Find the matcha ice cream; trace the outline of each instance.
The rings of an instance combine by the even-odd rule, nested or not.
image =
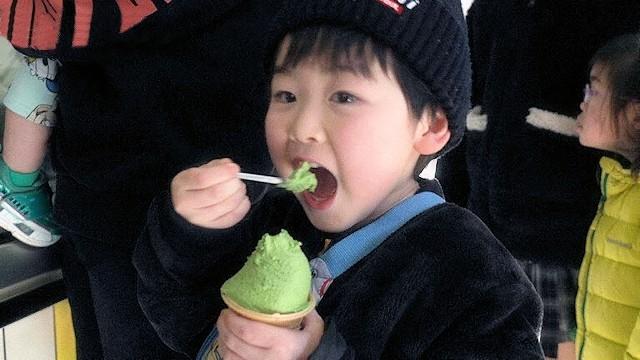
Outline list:
[[[288,190],[297,193],[305,191],[309,191],[314,192],[317,186],[317,181],[316,177],[310,170],[311,167],[309,163],[304,161],[299,168],[295,169],[287,179],[281,184],[279,186],[283,187]]]
[[[222,294],[244,308],[264,314],[272,314],[277,313],[284,314],[298,312],[308,308],[311,283],[311,273],[308,260],[301,250],[300,243],[292,238],[285,229],[278,234],[274,235],[265,234],[259,241],[256,248],[239,271],[224,283],[221,289]]]

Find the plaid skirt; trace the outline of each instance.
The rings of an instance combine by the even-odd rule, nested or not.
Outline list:
[[[557,345],[563,342],[574,341],[576,325],[575,314],[575,300],[577,292],[577,286],[578,270],[568,267],[544,265],[527,261],[519,261],[524,271],[530,279],[543,302],[543,321],[541,337],[542,348],[546,357],[557,358]]]

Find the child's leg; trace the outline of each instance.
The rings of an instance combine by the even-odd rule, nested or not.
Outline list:
[[[112,359],[116,360],[123,359],[177,360],[186,358],[170,350],[162,342],[150,323],[144,315],[138,301],[136,291],[137,273],[131,261],[133,248],[126,246],[122,247],[113,245],[114,238],[87,238],[71,233],[65,232],[63,274],[68,290],[77,341],[78,360]]]
[[[62,257],[61,266],[63,275],[63,279],[66,287],[66,294],[71,306],[73,329],[75,335],[76,355],[76,360],[85,360],[104,359],[96,317],[95,310],[92,299],[91,290],[87,268],[83,262],[72,240],[66,239],[61,245],[62,249]]]
[[[3,149],[0,161],[0,226],[13,234],[18,240],[33,246],[48,246],[56,242],[60,237],[59,232],[52,218],[51,192],[46,179],[40,170],[44,160],[51,128],[55,122],[55,112],[57,87],[55,81],[56,62],[40,59],[25,60],[24,66],[18,70],[4,101],[7,108],[5,114],[5,127],[3,137]]]
[[[16,172],[23,173],[33,173],[38,171],[43,163],[47,148],[48,141],[52,128],[29,121],[10,110],[6,108],[3,139],[2,146],[2,157],[9,168]]]

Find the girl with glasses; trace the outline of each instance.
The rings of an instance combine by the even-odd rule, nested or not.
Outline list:
[[[576,303],[577,326],[576,347],[578,359],[640,359],[640,244],[640,32],[616,37],[598,50],[592,59],[589,84],[585,88],[585,97],[580,106],[582,111],[577,120],[577,131],[581,145],[606,151],[611,154],[600,159],[601,172],[599,178],[602,195],[596,214],[588,233],[585,254],[579,274],[579,288]]]

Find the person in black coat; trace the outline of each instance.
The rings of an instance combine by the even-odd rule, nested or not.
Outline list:
[[[140,309],[136,294],[136,273],[131,261],[132,252],[143,225],[151,199],[166,188],[175,173],[213,157],[232,156],[242,162],[247,171],[267,172],[272,170],[264,141],[262,121],[267,103],[262,51],[264,29],[279,6],[279,1],[205,0],[173,1],[140,0],[136,1],[24,1],[2,2],[0,25],[1,32],[22,53],[38,57],[54,57],[60,61],[58,123],[52,136],[52,156],[57,174],[57,195],[54,207],[54,218],[62,227],[62,243],[64,247],[63,273],[71,306],[79,359],[157,359],[180,357],[164,346]],[[264,189],[261,185],[250,189],[253,198],[258,198]]]

